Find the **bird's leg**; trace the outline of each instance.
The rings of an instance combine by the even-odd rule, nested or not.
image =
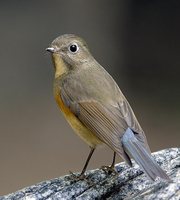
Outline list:
[[[115,169],[115,162],[116,156],[116,152],[114,152],[113,157],[112,164],[109,166],[103,166],[100,168],[109,174],[113,174],[111,173],[117,174],[117,171]]]
[[[91,149],[87,159],[83,168],[79,176],[77,176],[73,173],[70,171],[70,174],[72,174],[74,179],[77,180],[82,180],[86,179],[85,172],[89,162],[94,152],[95,148],[90,147],[90,149]]]
[[[116,156],[116,152],[114,152],[113,156],[113,160],[111,166],[109,167],[114,169]]]
[[[84,177],[86,175],[84,175],[89,162],[94,152],[95,148],[91,148],[90,152],[87,159],[85,164],[80,175],[80,177]]]

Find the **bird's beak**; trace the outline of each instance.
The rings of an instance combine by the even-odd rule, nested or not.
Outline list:
[[[57,50],[53,47],[49,47],[45,49],[47,50],[46,51],[53,53]]]

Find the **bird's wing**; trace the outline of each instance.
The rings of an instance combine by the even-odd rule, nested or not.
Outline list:
[[[143,130],[140,125],[131,107],[126,99],[123,95],[121,91],[118,91],[122,94],[119,96],[123,96],[123,100],[121,97],[121,101],[118,102],[119,110],[121,113],[121,114],[126,122],[129,128],[133,130],[134,133],[136,133],[136,137],[141,144],[146,148],[149,153],[151,153],[149,146],[147,142],[147,140]]]
[[[118,153],[130,166],[131,162],[129,157],[124,150],[120,141],[120,140],[128,126],[126,122],[119,111],[118,105],[118,103],[116,108],[116,106],[108,105],[104,105],[101,103],[95,100],[90,97],[89,98],[85,97],[84,100],[81,94],[80,100],[77,93],[70,94],[69,95],[67,90],[61,89],[61,97],[66,106],[68,106],[71,110],[78,118],[83,124],[112,149]]]
[[[128,127],[137,133],[137,137],[140,142],[148,149],[149,149],[146,139],[142,129],[139,124],[131,108],[126,99],[115,82],[109,74],[105,71],[97,71],[96,69],[96,73],[93,73],[85,71],[83,75],[81,71],[81,77],[76,76],[74,77],[66,78],[61,84],[61,97],[63,101],[79,119],[82,123],[102,140],[109,146],[127,160],[126,156],[121,144],[120,140],[123,135]]]

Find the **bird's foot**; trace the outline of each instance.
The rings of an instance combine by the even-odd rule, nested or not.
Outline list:
[[[118,173],[115,168],[114,166],[103,166],[99,169],[101,169],[106,173],[109,175],[117,175]]]
[[[77,175],[70,171],[69,170],[71,177],[72,175],[71,179],[75,182],[82,181],[86,181],[89,185],[93,185],[93,182],[88,178],[89,177],[84,174]]]
[[[75,181],[84,180],[88,177],[85,176],[85,174],[75,175],[73,172],[69,171],[70,175],[71,175],[73,180]]]

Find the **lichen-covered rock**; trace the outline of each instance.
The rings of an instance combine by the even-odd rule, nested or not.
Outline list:
[[[136,164],[133,161],[133,168],[129,168],[125,163],[116,164],[116,168],[119,174],[115,175],[107,175],[104,171],[99,169],[95,170],[91,170],[87,172],[88,180],[74,181],[72,175],[68,175],[58,178],[51,180],[45,181],[29,187],[8,195],[0,197],[0,200],[64,200],[75,199],[79,200],[100,199],[111,199],[115,200],[126,199],[124,200],[133,199],[157,200],[161,199],[163,200],[165,199],[180,200],[180,148],[171,148],[154,153],[153,155],[155,159],[163,169],[165,169],[168,174],[172,180],[172,182],[169,182],[158,179],[154,182],[151,182]]]

